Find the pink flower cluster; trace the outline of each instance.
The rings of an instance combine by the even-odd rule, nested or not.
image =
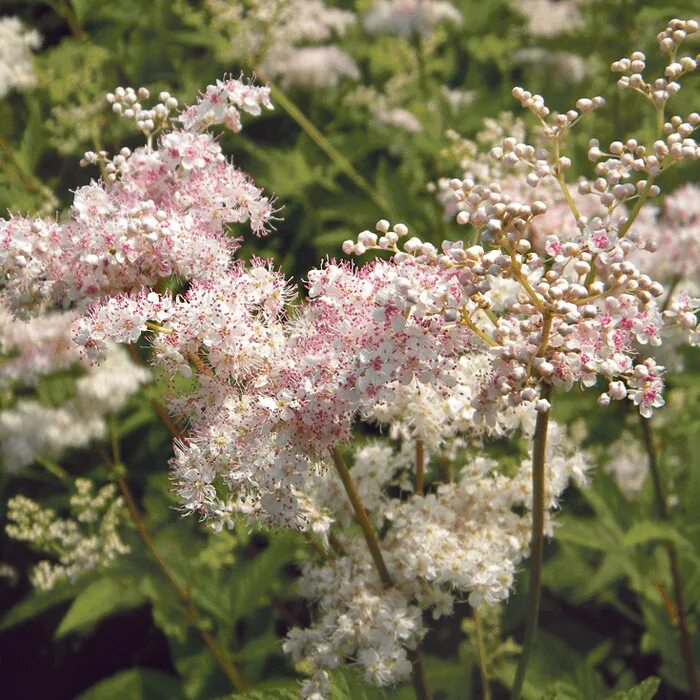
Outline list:
[[[124,149],[104,167],[108,177],[77,189],[70,218],[64,222],[16,217],[0,221],[0,274],[5,281],[4,298],[15,312],[23,312],[47,301],[67,304],[156,284],[159,279],[174,275],[189,279],[224,274],[231,256],[238,246],[238,240],[230,235],[229,226],[249,221],[254,234],[264,235],[270,227],[274,212],[272,203],[250,179],[223,157],[220,146],[211,133],[175,129],[162,133],[156,148]],[[206,93],[194,108],[186,108],[181,119],[194,130],[219,120],[240,130],[238,107],[249,112],[259,112],[260,104],[269,104],[268,89],[228,79]],[[216,110],[227,99],[222,113]]]
[[[395,290],[410,286],[424,288],[439,283],[432,269],[414,263],[376,262],[359,268],[331,262],[309,273],[309,302],[286,313],[285,306],[294,296],[286,280],[265,261],[255,260],[247,266],[235,261],[221,277],[194,281],[185,296],[175,297],[145,290],[95,303],[77,325],[76,338],[92,356],[99,356],[108,341],[135,342],[143,331],[154,330],[152,361],[167,374],[197,375],[194,390],[171,405],[189,421],[191,429],[186,442],[180,444],[172,467],[184,508],[218,520],[234,510],[262,511],[263,516],[289,524],[298,518],[295,490],[303,487],[305,474],[327,458],[328,450],[349,439],[356,416],[379,402],[391,402],[395,388],[416,378],[423,383],[443,384],[451,380],[452,359],[467,344],[466,330],[432,313],[409,308]],[[231,497],[219,498],[218,482],[232,487]]]

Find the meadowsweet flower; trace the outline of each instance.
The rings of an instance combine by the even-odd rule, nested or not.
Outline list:
[[[649,471],[648,459],[639,442],[632,435],[625,435],[608,449],[605,456],[610,457],[603,464],[603,470],[612,475],[624,496],[629,500],[634,500],[640,492],[644,485]]]
[[[514,4],[514,9],[525,17],[527,22],[526,27],[529,34],[536,37],[548,37],[571,32],[582,25],[582,19],[579,9],[582,0],[521,0]]]
[[[461,24],[462,15],[452,3],[439,0],[375,0],[363,20],[364,27],[370,34],[394,34],[409,38],[416,35],[429,35],[436,25],[442,22]]]
[[[257,236],[268,232],[274,212],[271,201],[239,170],[227,161],[213,135],[196,131],[216,121],[208,105],[214,95],[228,95],[230,109],[259,113],[261,105],[269,104],[266,91],[230,78],[203,95],[195,109],[185,108],[183,119],[193,130],[172,129],[161,135],[155,150],[148,146],[134,150],[124,149],[105,166],[106,179],[80,188],[75,193],[71,218],[61,224],[53,220],[31,220],[20,216],[0,221],[0,270],[5,280],[4,296],[14,313],[23,313],[45,302],[78,303],[107,294],[154,284],[159,278],[175,274],[190,278],[220,275],[226,268],[231,255],[238,247],[238,239],[227,235],[226,226],[248,222]],[[130,111],[137,104],[128,98]]]
[[[32,585],[41,590],[50,590],[63,581],[75,582],[77,578],[85,573],[110,566],[116,559],[129,551],[129,547],[122,541],[118,531],[125,516],[124,502],[116,494],[116,485],[109,484],[96,491],[93,483],[86,479],[75,479],[75,490],[70,499],[70,518],[57,517],[55,510],[42,508],[37,503],[23,496],[16,496],[8,502],[8,524],[5,531],[13,539],[29,543],[35,549],[52,557],[40,562],[34,567],[31,576]]]
[[[344,36],[357,20],[355,14],[347,10],[329,7],[320,0],[255,0],[244,7],[219,0],[208,0],[207,4],[214,15],[216,24],[230,38],[230,51],[236,59],[246,61],[266,76],[285,86],[305,86],[324,89],[335,87],[344,79],[358,79],[359,69],[351,56],[337,45],[329,43],[334,38]]]
[[[0,412],[0,460],[8,471],[15,472],[34,461],[38,456],[54,460],[67,450],[84,447],[93,441],[103,439],[107,433],[107,416],[121,410],[132,395],[152,377],[148,369],[134,365],[123,348],[110,345],[103,364],[87,367],[85,374],[76,380],[71,398],[58,405],[45,405],[34,399],[21,398],[14,404]],[[14,363],[14,367],[23,370],[27,364],[23,361]]]
[[[395,586],[383,587],[366,548],[356,538],[342,537],[342,550],[323,563],[306,563],[300,582],[300,593],[317,604],[319,615],[310,627],[291,629],[283,648],[296,660],[305,659],[318,674],[336,668],[350,658],[356,659],[366,679],[382,687],[406,679],[412,670],[406,652],[414,648],[426,632],[418,610],[431,610],[435,618],[450,613],[455,600],[466,593],[471,605],[496,604],[506,598],[513,583],[516,565],[527,555],[530,534],[531,460],[525,458],[513,477],[504,475],[494,460],[478,455],[466,462],[455,482],[439,485],[434,493],[397,499],[387,497],[387,486],[402,483],[398,472],[410,470],[414,442],[409,438],[392,449],[391,444],[370,444],[356,451],[351,472],[362,501],[377,530],[386,532],[380,544]],[[558,497],[571,480],[582,484],[589,466],[584,455],[554,423],[549,433],[546,501],[548,510],[558,507]],[[338,515],[341,526],[353,521],[341,487],[320,472],[307,490],[310,498],[318,500],[318,508]],[[307,687],[319,693],[312,680]]]
[[[31,52],[39,48],[41,44],[41,37],[36,30],[26,28],[17,17],[2,17],[0,21],[0,99],[4,98],[12,90],[23,90],[33,87],[36,83],[36,76],[32,60]]]

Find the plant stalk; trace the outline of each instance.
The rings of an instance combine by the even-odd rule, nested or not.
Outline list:
[[[389,572],[380,549],[379,542],[362,503],[347,466],[337,447],[330,450],[330,451],[335,466],[362,531],[381,581],[385,588],[391,588],[395,584]],[[412,650],[408,649],[407,655],[412,665],[412,677],[417,700],[431,700],[431,695],[418,649]]]
[[[329,158],[334,163],[338,166],[355,185],[367,195],[381,211],[389,211],[389,207],[365,178],[360,174],[346,157],[336,149],[328,139],[308,118],[290,98],[276,85],[272,85],[272,99],[282,107],[289,115]]]
[[[419,496],[424,496],[425,463],[425,456],[424,443],[422,439],[417,439],[415,444],[416,460],[415,492]]]
[[[491,700],[487,662],[484,645],[483,632],[480,613],[477,608],[473,608],[473,613],[475,628],[475,633],[482,690],[482,700]]]
[[[529,597],[524,640],[511,695],[512,700],[519,700],[522,690],[535,639],[539,615],[544,542],[545,490],[545,465],[547,434],[551,409],[537,414],[535,431],[533,439],[532,510]],[[540,397],[547,400],[551,398],[552,384],[542,382],[540,392]]]
[[[188,619],[197,629],[221,669],[238,693],[246,692],[248,688],[246,683],[234,663],[228,659],[211,634],[197,625],[200,615],[193,603],[189,590],[179,583],[175,575],[158,550],[140,514],[134,498],[123,476],[124,467],[120,454],[118,436],[114,427],[110,424],[113,458],[111,467],[122,495],[127,506],[130,517],[146,547],[168,582],[173,586],[185,609]]]
[[[700,685],[695,668],[691,640],[689,632],[685,599],[677,549],[672,541],[668,540],[664,542],[668,552],[677,615],[680,635],[680,648],[693,700],[700,700]],[[657,510],[660,518],[667,521],[671,519],[668,509],[665,490],[662,481],[657,449],[654,440],[651,419],[640,416],[642,428]]]

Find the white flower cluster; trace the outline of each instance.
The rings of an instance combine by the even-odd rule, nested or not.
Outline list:
[[[437,24],[444,22],[460,24],[463,16],[452,3],[442,0],[375,0],[370,9],[363,19],[363,26],[369,34],[386,34],[397,35],[409,38],[429,35]]]
[[[67,449],[84,447],[94,440],[104,438],[107,432],[106,416],[124,407],[127,401],[151,376],[148,370],[133,363],[124,349],[114,345],[109,350],[102,364],[89,367],[86,373],[75,382],[74,397],[58,406],[47,406],[34,399],[24,398],[17,401],[13,406],[0,412],[0,460],[8,471],[14,472],[31,463],[39,456],[55,460]]]
[[[71,325],[76,315],[70,312],[51,312],[23,321],[16,319],[8,308],[0,305],[0,388],[10,387],[15,381],[25,385],[34,385],[39,378],[50,373],[67,368],[80,361],[79,347],[71,340]]]
[[[39,48],[41,44],[41,37],[37,31],[25,28],[17,17],[2,17],[0,21],[0,100],[12,90],[16,89],[21,90],[33,87],[36,83],[36,76],[34,69],[31,52]]]
[[[518,0],[512,3],[515,9],[526,18],[526,30],[532,37],[550,37],[572,32],[582,25],[582,19],[579,8],[586,0]]]
[[[124,518],[124,504],[122,499],[116,495],[116,486],[110,483],[95,492],[95,486],[89,479],[75,479],[75,490],[70,499],[70,518],[60,518],[53,509],[45,509],[32,500],[23,496],[15,496],[8,503],[6,533],[13,539],[30,543],[36,550],[50,555],[52,559],[41,561],[31,572],[31,581],[35,587],[42,590],[50,590],[63,581],[74,582],[81,574],[111,565],[115,559],[129,551],[129,547],[122,541],[118,531]]]
[[[382,128],[388,127],[392,130],[398,130],[410,133],[419,133],[423,131],[423,126],[418,118],[410,111],[400,106],[404,95],[391,94],[393,86],[390,80],[385,87],[386,92],[382,93],[374,88],[362,85],[344,97],[344,103],[353,111],[359,109],[366,110],[369,114],[373,125]]]
[[[529,455],[513,466],[512,477],[494,460],[482,455],[469,456],[456,480],[440,484],[431,493],[400,499],[389,497],[388,488],[412,489],[408,482],[416,443],[407,438],[395,449],[386,442],[371,443],[355,452],[351,473],[359,495],[377,531],[386,531],[380,545],[394,585],[384,586],[362,541],[342,535],[333,541],[334,551],[325,562],[306,564],[300,583],[301,594],[318,603],[320,617],[308,629],[291,629],[284,648],[296,659],[310,662],[316,673],[303,689],[307,698],[324,698],[323,684],[327,672],[354,658],[367,679],[383,688],[404,679],[411,673],[410,650],[415,649],[425,632],[421,611],[430,610],[434,619],[451,613],[455,601],[467,596],[471,606],[493,605],[506,599],[512,586],[517,565],[529,553],[532,463]],[[589,467],[584,453],[571,444],[557,425],[551,422],[548,435],[545,504],[548,512],[557,507],[559,496],[571,480],[582,485]],[[327,523],[346,525],[353,519],[340,485],[321,474],[307,494]],[[309,525],[317,534],[324,527],[318,519]],[[547,515],[547,533],[552,535],[551,520]]]
[[[207,0],[207,5],[216,18],[216,22],[230,38],[231,51],[236,59],[248,61],[267,78],[278,80],[282,86],[302,86],[316,88],[336,87],[344,78],[355,79],[359,78],[359,69],[351,56],[336,45],[328,43],[334,37],[342,37],[356,21],[355,13],[346,10],[328,7],[322,0],[253,0],[247,3],[231,3],[224,0]]]
[[[648,458],[641,445],[639,440],[629,434],[625,434],[605,451],[608,458],[603,465],[603,470],[614,478],[620,490],[628,500],[634,500],[638,495],[643,487],[649,472]]]

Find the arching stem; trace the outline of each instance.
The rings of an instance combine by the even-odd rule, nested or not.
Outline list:
[[[282,90],[279,86],[272,84],[272,99],[284,109],[289,115],[331,160],[354,184],[368,196],[381,211],[389,211],[388,205],[369,182],[360,174],[352,164],[328,139]],[[259,77],[264,80],[264,75]]]

